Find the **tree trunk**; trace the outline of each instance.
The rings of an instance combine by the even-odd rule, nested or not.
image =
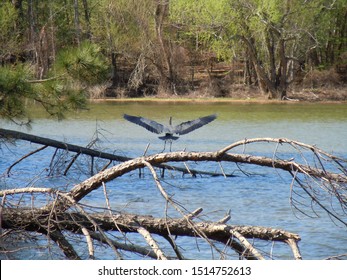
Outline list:
[[[57,212],[50,218],[50,212],[37,209],[28,209],[4,208],[2,214],[2,227],[5,229],[12,229],[39,232],[44,232],[57,243],[60,248],[69,259],[78,259],[80,258],[60,230],[52,228],[56,226],[72,233],[78,234],[82,234],[82,228],[86,229],[92,233],[97,233],[96,225],[98,225],[100,231],[118,231],[124,233],[129,233],[139,232],[140,229],[145,232],[146,239],[152,234],[160,235],[167,238],[169,236],[185,236],[197,238],[198,237],[208,240],[214,240],[223,243],[238,253],[244,258],[249,259],[264,259],[253,246],[245,238],[258,239],[274,242],[283,242],[295,244],[294,246],[298,260],[301,259],[297,245],[301,238],[298,234],[293,233],[278,229],[269,228],[258,226],[233,226],[218,222],[194,222],[188,217],[176,219],[168,218],[156,218],[147,215],[117,214],[90,214],[86,215],[78,212],[61,213]],[[120,243],[117,247],[126,250],[137,251],[136,246],[128,247]],[[154,256],[157,256],[159,248],[154,248]],[[149,250],[143,252],[146,255],[153,253]],[[151,237],[148,243],[152,246],[153,240]],[[91,233],[91,237],[96,236]]]
[[[271,83],[276,84],[276,72],[275,53],[275,42],[274,35],[269,29],[265,38],[268,51],[269,58],[270,72],[270,79]]]
[[[285,42],[283,38],[281,38],[279,42],[279,52],[280,60],[279,75],[278,73],[279,79],[278,92],[279,96],[276,97],[280,99],[283,100],[286,96],[288,84],[287,81],[287,75],[288,61],[285,54]]]
[[[74,0],[74,21],[75,27],[76,41],[79,46],[81,42],[81,30],[79,18],[79,5],[78,0]]]
[[[241,36],[241,38],[245,44],[248,50],[249,58],[252,62],[254,68],[261,92],[265,95],[268,95],[268,98],[272,99],[272,97],[277,95],[275,84],[273,84],[267,75],[265,71],[265,70],[261,64],[261,62],[258,58],[256,50],[256,48],[252,39],[250,38],[246,38],[245,36]]]
[[[168,43],[165,39],[163,33],[163,28],[164,22],[167,17],[169,13],[169,0],[157,0],[157,3],[155,15],[155,26],[156,34],[159,46],[159,65],[160,83],[159,88],[170,93],[175,93],[175,78],[170,49]]]
[[[84,17],[86,22],[87,28],[87,37],[90,41],[92,36],[91,32],[90,15],[90,11],[89,9],[87,0],[82,0],[84,11]]]
[[[111,76],[112,84],[112,88],[116,88],[119,84],[119,80],[117,70],[118,72],[117,65],[117,53],[113,52],[112,51],[111,56],[112,72]]]
[[[36,69],[37,67],[36,73],[37,71],[37,78],[41,80],[41,79],[45,78],[49,70],[49,66],[50,66],[49,62],[50,54],[48,34],[47,34],[45,25],[43,26],[39,34],[38,42],[36,44],[37,62]]]

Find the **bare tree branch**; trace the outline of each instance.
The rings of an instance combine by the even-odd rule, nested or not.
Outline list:
[[[137,231],[143,236],[148,244],[149,244],[159,260],[167,260],[167,258],[160,248],[159,247],[157,243],[152,237],[150,233],[144,228],[142,227],[138,227]]]
[[[225,224],[231,219],[230,209],[224,217],[215,222],[209,221],[201,221],[201,206],[191,213],[165,190],[155,168],[166,168],[168,162],[181,162],[185,164],[184,170],[189,173],[188,162],[214,162],[220,166],[223,161],[222,173],[225,173],[227,163],[232,163],[233,167],[252,165],[275,169],[280,177],[279,171],[287,172],[293,178],[288,184],[290,191],[290,202],[293,208],[308,216],[307,207],[310,207],[316,216],[316,206],[326,212],[333,220],[347,226],[347,181],[346,160],[330,154],[314,146],[283,138],[254,138],[236,142],[215,152],[188,152],[184,151],[143,156],[125,161],[106,169],[71,187],[68,192],[50,188],[36,188],[32,187],[3,190],[0,193],[2,200],[0,212],[1,228],[6,229],[42,233],[55,242],[66,257],[73,260],[80,258],[67,234],[77,234],[85,237],[90,259],[95,257],[93,240],[97,240],[111,248],[118,259],[123,259],[122,250],[158,259],[185,259],[175,241],[176,237],[187,236],[205,241],[213,252],[217,252],[222,259],[226,253],[226,248],[230,248],[243,259],[264,259],[269,256],[258,250],[255,240],[262,240],[285,243],[289,246],[295,259],[302,259],[298,245],[300,238],[298,234],[279,229],[256,226],[242,226]],[[165,217],[157,218],[146,215],[129,214],[116,212],[112,209],[106,184],[123,175],[144,167],[149,169],[156,187],[165,201]],[[103,187],[106,208],[79,204],[81,200],[100,187]],[[260,143],[273,146],[272,156],[246,154],[247,144]],[[25,196],[34,197],[47,195],[47,204],[36,208],[33,202],[29,208],[25,203]],[[150,249],[134,244],[127,236],[128,232],[142,235],[151,248]],[[165,238],[174,252],[175,258],[158,245],[155,235]],[[281,159],[281,149],[283,145],[293,150],[298,157],[287,159]],[[57,146],[72,148],[78,154],[77,146],[62,143],[56,144],[52,139],[55,148],[64,149]],[[80,153],[87,153],[93,157],[97,157],[97,151],[84,147]],[[167,210],[172,207],[179,214],[180,218],[170,218]],[[242,147],[242,153],[230,153],[237,147]],[[10,203],[18,196],[18,203]],[[219,243],[224,244],[225,248],[220,250]],[[337,209],[335,202],[339,205],[341,209]],[[30,153],[24,158],[30,158]],[[122,243],[116,240],[122,238]],[[247,176],[254,175],[249,172]]]

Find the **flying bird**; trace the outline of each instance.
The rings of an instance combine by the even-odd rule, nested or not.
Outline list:
[[[217,118],[217,115],[215,114],[203,117],[193,120],[184,122],[178,125],[174,126],[172,124],[172,117],[170,117],[168,126],[164,125],[152,120],[143,117],[124,114],[124,119],[125,119],[133,123],[141,126],[153,133],[160,134],[165,133],[165,136],[159,136],[158,138],[165,141],[164,149],[165,151],[165,146],[167,141],[171,142],[170,143],[170,151],[171,149],[172,141],[176,140],[180,137],[175,135],[175,134],[179,135],[183,135],[195,130],[211,122]]]

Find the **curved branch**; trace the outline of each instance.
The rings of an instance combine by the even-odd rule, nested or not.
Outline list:
[[[107,182],[139,168],[143,168],[146,162],[152,165],[156,165],[168,162],[189,161],[213,161],[217,162],[222,161],[238,163],[251,164],[268,167],[280,169],[290,172],[298,172],[315,178],[342,183],[347,183],[347,175],[332,173],[319,169],[297,163],[293,161],[288,161],[264,157],[242,154],[233,154],[225,153],[221,155],[220,152],[173,152],[171,153],[164,153],[133,159],[117,165],[101,172],[93,176],[81,183],[76,185],[71,191],[71,196],[77,201],[78,201],[91,192],[101,186],[102,182]],[[63,207],[68,207],[65,203]]]
[[[8,168],[6,172],[6,174],[8,177],[12,168],[23,160],[34,154],[39,152],[47,148],[49,146],[45,145],[25,155],[19,159]]]

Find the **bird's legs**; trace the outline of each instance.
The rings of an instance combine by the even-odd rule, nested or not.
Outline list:
[[[162,151],[161,150],[162,154],[165,150],[166,146],[166,139],[164,142],[164,147]]]
[[[162,151],[160,152],[164,152],[166,147],[166,143],[169,142],[170,144],[170,153],[172,150],[171,151],[172,145],[172,140],[168,139],[170,140],[165,140],[164,143],[164,147]]]

